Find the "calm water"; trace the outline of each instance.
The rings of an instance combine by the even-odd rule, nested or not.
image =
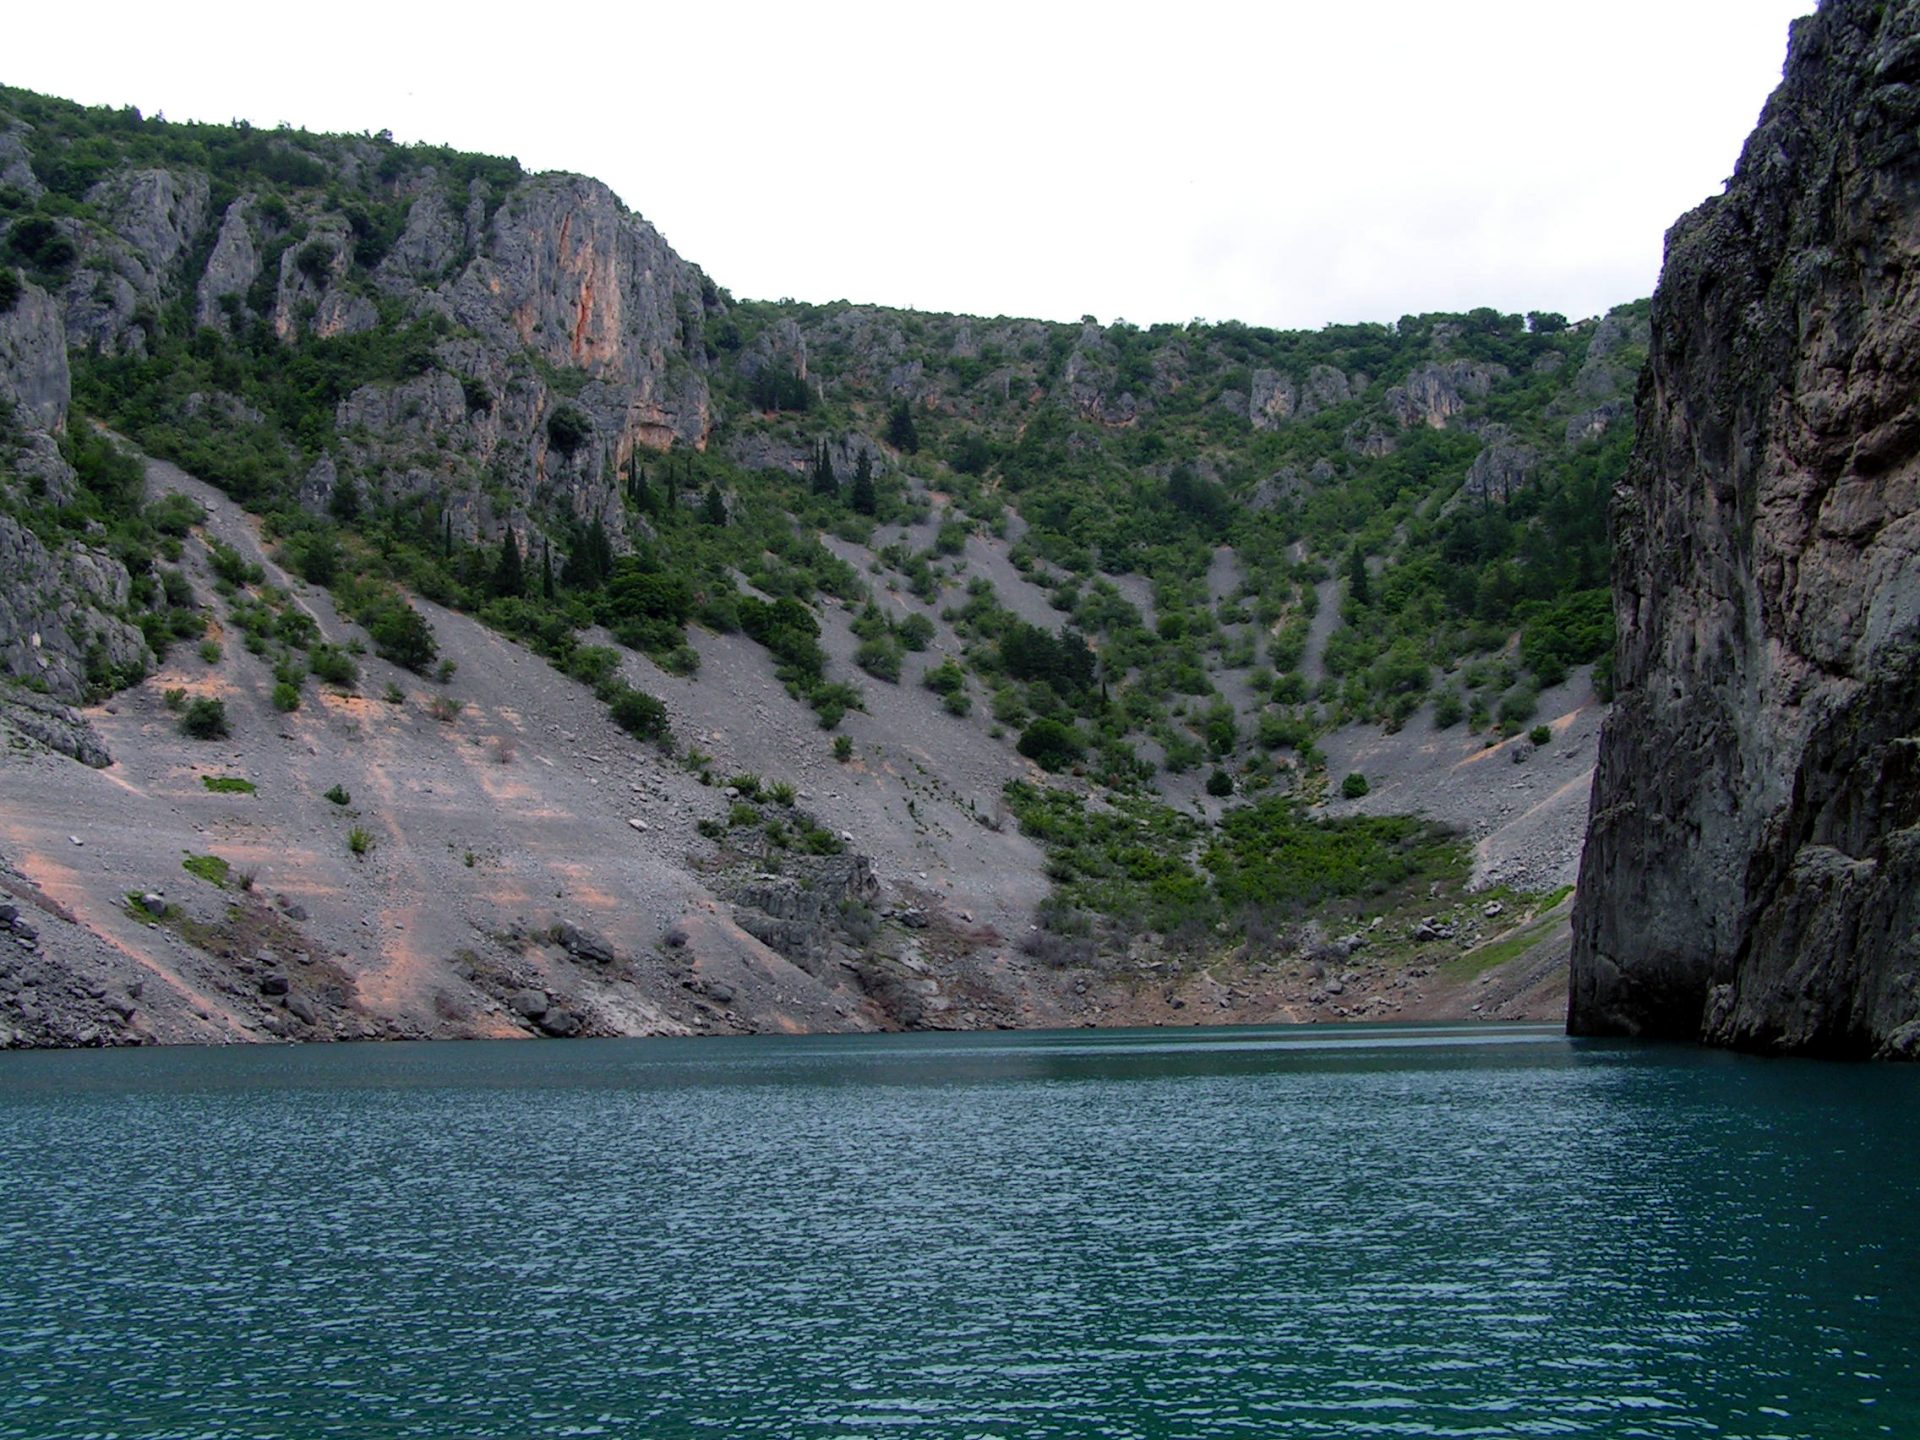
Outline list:
[[[1347,1029],[0,1054],[0,1436],[1773,1436],[1920,1435],[1920,1070],[1754,1061],[1674,1049],[1576,1043],[1540,1030]]]

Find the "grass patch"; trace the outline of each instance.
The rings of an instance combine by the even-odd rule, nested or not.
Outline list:
[[[1443,962],[1436,969],[1445,978],[1456,981],[1470,979],[1483,972],[1507,963],[1550,936],[1560,922],[1552,918],[1536,920],[1514,932]]]
[[[230,865],[225,859],[211,854],[202,855],[190,854],[183,860],[183,868],[196,877],[222,888],[227,886],[230,874]]]
[[[257,788],[254,782],[242,777],[202,775],[202,784],[208,792],[218,793],[251,794],[256,793]]]

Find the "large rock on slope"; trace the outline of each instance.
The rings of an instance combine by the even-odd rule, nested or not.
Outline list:
[[[1724,194],[1684,217],[1669,234],[1632,465],[1615,501],[1618,696],[1599,761],[1575,919],[1570,1029],[1691,1037],[1745,1048],[1837,1054],[1912,1054],[1920,1049],[1920,346],[1920,0],[1828,0],[1818,15],[1795,23],[1786,73]]]

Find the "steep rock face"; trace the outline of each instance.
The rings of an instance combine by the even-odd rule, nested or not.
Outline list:
[[[584,373],[600,390],[577,397],[606,431],[595,440],[619,460],[637,445],[661,450],[676,442],[702,445],[711,424],[708,385],[690,355],[710,293],[699,271],[676,255],[655,228],[630,213],[603,184],[576,175],[551,175],[527,181],[494,214],[485,254],[462,274],[450,297],[454,317],[505,349],[526,349],[553,367]]]
[[[252,207],[252,196],[247,196],[235,201],[227,208],[212,251],[197,284],[195,319],[197,325],[227,329],[222,301],[235,296],[241,303],[258,275],[260,261],[249,213]]]
[[[80,699],[87,687],[90,669],[110,668],[136,674],[152,664],[152,654],[140,630],[124,618],[133,582],[125,566],[104,551],[82,543],[51,551],[37,534],[10,516],[0,513],[0,675],[25,679],[66,700]],[[17,495],[14,482],[0,477],[0,499],[59,505],[72,500],[78,482],[53,437],[66,423],[70,394],[66,333],[57,302],[30,283],[0,320],[0,398],[12,411],[12,434],[6,437],[5,465],[29,491]]]
[[[19,420],[34,428],[55,432],[64,422],[70,400],[71,382],[65,329],[58,305],[39,286],[24,285],[13,305],[0,316],[0,399],[12,404]]]
[[[1839,1054],[1916,1054],[1920,1037],[1920,445],[1920,4],[1830,0],[1817,16],[1796,23],[1787,70],[1724,195],[1684,217],[1669,234],[1632,466],[1615,499],[1618,700],[1601,750],[1576,912],[1570,1029],[1690,1037],[1747,1048]]]

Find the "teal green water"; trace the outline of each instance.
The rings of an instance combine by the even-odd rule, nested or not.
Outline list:
[[[1920,1435],[1920,1069],[1745,1060],[1672,1048],[1578,1043],[1542,1030],[1341,1029],[0,1053],[0,1436],[1777,1436]]]

